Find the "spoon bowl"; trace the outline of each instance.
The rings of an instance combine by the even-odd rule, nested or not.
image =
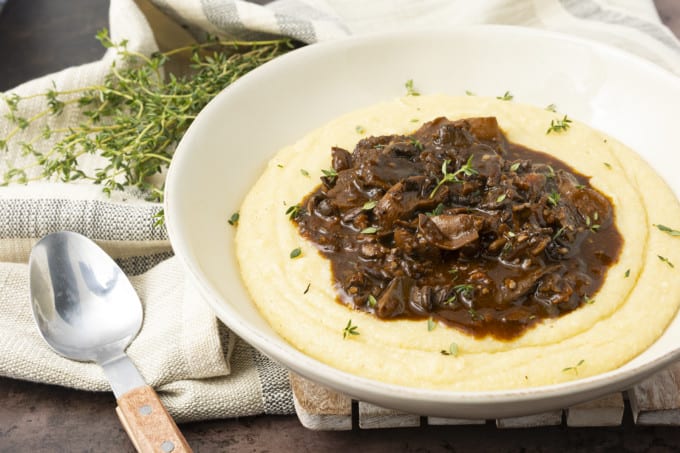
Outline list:
[[[34,246],[29,262],[33,314],[42,336],[51,347],[65,357],[81,361],[101,361],[114,354],[125,349],[136,336],[142,326],[143,312],[138,295],[118,265],[97,245],[77,233],[69,232],[60,232],[47,235]]]

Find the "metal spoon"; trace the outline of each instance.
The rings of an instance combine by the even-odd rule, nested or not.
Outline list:
[[[91,240],[79,234],[71,232],[60,232],[46,235],[32,249],[29,262],[30,282],[30,295],[34,317],[43,338],[58,353],[73,360],[97,362],[103,369],[117,399],[117,414],[138,451],[191,452],[187,442],[151,387],[146,384],[135,366],[124,351],[140,330],[143,316],[141,303],[131,283],[113,260]]]

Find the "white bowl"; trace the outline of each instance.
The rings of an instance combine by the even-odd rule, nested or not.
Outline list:
[[[483,392],[431,391],[376,382],[342,372],[302,354],[280,338],[261,317],[243,286],[234,252],[233,231],[226,223],[274,152],[331,119],[352,110],[403,95],[405,80],[413,79],[422,93],[463,94],[467,89],[480,95],[497,96],[509,90],[518,102],[544,106],[553,103],[572,117],[615,137],[641,154],[678,193],[677,110],[680,105],[680,79],[652,64],[612,48],[563,35],[536,30],[501,26],[479,26],[442,30],[415,31],[352,38],[301,48],[262,66],[223,91],[200,113],[178,146],[167,177],[165,216],[172,246],[217,316],[244,340],[298,374],[364,401],[417,414],[469,418],[495,418],[528,414],[568,406],[627,387],[679,358],[680,318],[676,318],[661,338],[644,353],[614,371],[562,384],[518,390]]]

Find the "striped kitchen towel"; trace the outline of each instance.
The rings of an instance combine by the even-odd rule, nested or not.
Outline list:
[[[194,31],[229,35],[245,39],[270,35],[286,35],[306,43],[337,39],[349,35],[419,28],[446,27],[475,24],[500,24],[524,26],[557,31],[613,45],[648,59],[680,75],[680,42],[667,27],[662,24],[652,0],[481,0],[473,2],[466,0],[277,0],[262,6],[247,1],[207,0],[151,0],[172,19]]]

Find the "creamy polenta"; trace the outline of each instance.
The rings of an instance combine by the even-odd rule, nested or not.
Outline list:
[[[258,309],[276,332],[301,351],[340,370],[389,383],[433,389],[474,390],[508,389],[552,384],[613,370],[637,355],[657,339],[675,315],[680,304],[680,279],[671,263],[680,263],[679,238],[674,238],[652,225],[680,226],[680,205],[669,188],[638,155],[613,139],[574,121],[567,130],[546,134],[551,122],[562,119],[564,115],[525,105],[479,97],[409,96],[349,113],[321,127],[275,155],[242,204],[236,238],[238,256],[242,277]],[[494,115],[508,140],[553,155],[588,177],[591,185],[610,198],[614,208],[616,226],[625,240],[619,258],[609,269],[604,283],[590,303],[560,318],[544,320],[515,339],[503,340],[491,337],[477,338],[445,325],[432,326],[427,320],[404,319],[383,321],[372,315],[338,303],[329,262],[300,234],[286,212],[317,186],[323,169],[331,167],[331,147],[338,146],[351,150],[359,139],[371,135],[407,134],[422,123],[443,116],[451,120]]]

